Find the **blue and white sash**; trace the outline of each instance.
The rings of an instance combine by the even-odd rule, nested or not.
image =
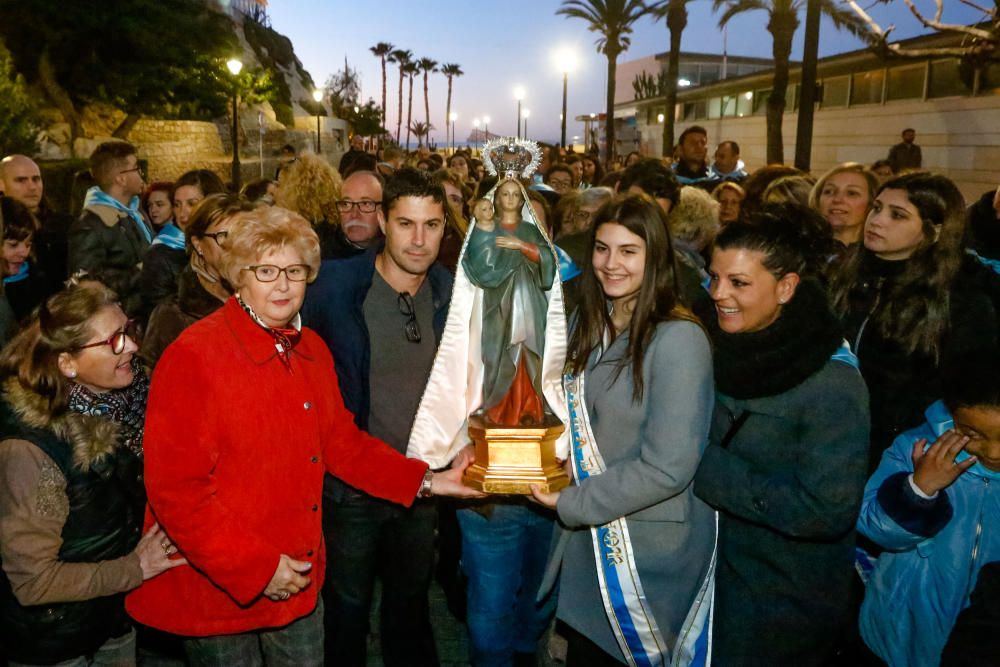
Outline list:
[[[614,634],[628,664],[633,667],[697,667],[709,665],[711,660],[711,615],[714,604],[714,579],[716,556],[714,551],[706,576],[686,617],[673,653],[660,632],[640,580],[626,520],[622,517],[603,525],[591,527],[599,586],[607,615]],[[569,410],[574,478],[578,485],[591,476],[602,474],[606,468],[593,434],[584,398],[584,373],[577,376],[565,375],[565,383]]]

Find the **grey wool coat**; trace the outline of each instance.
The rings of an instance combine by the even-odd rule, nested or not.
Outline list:
[[[831,360],[797,386],[778,395],[737,401],[719,393],[709,445],[695,479],[695,493],[721,512],[714,620],[713,662],[720,665],[767,666],[824,664],[847,617],[855,541],[854,529],[866,479],[869,426],[868,393],[859,371],[844,362]],[[744,413],[747,419],[734,430]]]
[[[641,364],[645,388],[641,399],[633,402],[633,377],[628,366],[616,377],[617,364],[627,349],[627,335],[620,336],[602,356],[595,352],[587,367],[585,405],[607,470],[561,492],[557,507],[560,522],[548,568],[550,578],[562,566],[557,616],[613,656],[624,662],[600,595],[590,527],[626,517],[642,585],[667,646],[673,647],[685,618],[709,566],[715,539],[714,511],[692,494],[692,480],[707,442],[713,403],[712,362],[709,341],[700,326],[686,320],[658,324]]]

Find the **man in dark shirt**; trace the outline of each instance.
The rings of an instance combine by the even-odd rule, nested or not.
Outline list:
[[[54,211],[48,203],[44,195],[44,182],[38,165],[28,157],[17,153],[0,159],[0,186],[7,196],[18,201],[30,210],[39,223],[39,228],[34,237],[34,248],[41,271],[46,274],[49,280],[60,283],[67,279],[67,234],[72,220],[72,216]]]
[[[378,217],[386,241],[353,258],[325,261],[317,279],[308,289],[302,320],[323,338],[333,354],[341,393],[358,426],[405,454],[411,428],[445,324],[452,285],[451,274],[436,261],[448,214],[445,192],[424,173],[404,168],[387,180]],[[381,629],[383,661],[388,667],[438,665],[429,616],[428,592],[434,557],[434,535],[437,512],[434,499],[418,500],[409,509],[390,504],[344,485],[328,475],[324,495],[324,532],[328,547],[327,582],[324,588],[327,662],[336,665],[365,666],[368,624],[376,575],[382,580]]]
[[[889,150],[888,161],[889,161],[894,173],[899,174],[902,170],[909,169],[920,169],[922,166],[922,154],[920,146],[915,144],[915,130],[910,127],[902,131],[902,142],[895,145]]]
[[[708,165],[708,139],[707,130],[703,127],[695,125],[687,128],[682,132],[678,141],[678,160],[673,166],[673,170],[678,182],[683,185],[688,185],[697,187],[710,191],[717,185],[720,179]]]

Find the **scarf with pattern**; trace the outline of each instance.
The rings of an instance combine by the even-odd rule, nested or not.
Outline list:
[[[149,378],[143,367],[135,359],[132,364],[134,377],[132,383],[127,387],[97,394],[78,383],[73,383],[70,390],[68,407],[70,411],[85,415],[109,419],[119,425],[120,439],[119,445],[124,446],[141,459],[143,451],[143,429],[149,385]]]

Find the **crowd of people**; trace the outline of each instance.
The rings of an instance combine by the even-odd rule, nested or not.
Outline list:
[[[100,144],[89,159],[93,182],[80,211],[60,212],[47,201],[40,166],[23,154],[0,159],[0,271],[0,657],[13,665],[366,665],[375,608],[383,662],[390,667],[440,664],[428,594],[434,578],[445,591],[449,612],[467,628],[473,666],[537,666],[554,632],[565,639],[567,665],[996,665],[1000,568],[1000,356],[1000,189],[968,205],[949,178],[924,171],[912,128],[883,162],[841,164],[818,176],[779,164],[748,170],[735,140],[711,144],[705,127],[684,129],[671,161],[631,154],[612,164],[556,146],[543,146],[537,174],[523,180],[487,173],[476,151],[370,149],[356,136],[338,163],[285,146],[275,178],[253,181],[236,192],[213,172],[197,168],[172,181],[148,181],[136,147],[121,140]],[[490,251],[510,247],[547,290],[539,315],[568,322],[565,374],[574,434],[570,487],[523,496],[486,496],[461,483],[474,455],[468,447],[439,469],[407,454],[414,423],[445,332],[455,281],[490,280]],[[615,568],[594,560],[600,534],[628,543],[625,566],[641,609],[614,609]],[[504,297],[486,295],[483,328],[512,326]]]

